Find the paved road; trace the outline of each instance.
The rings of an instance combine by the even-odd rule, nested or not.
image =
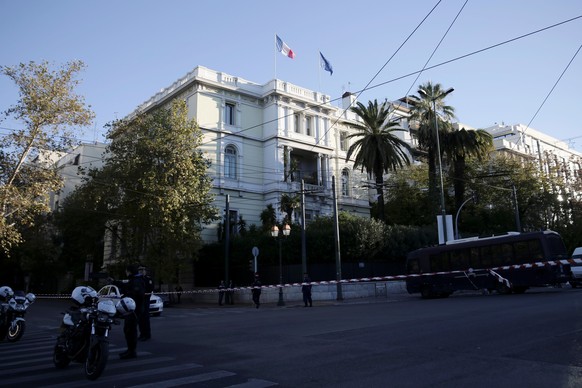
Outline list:
[[[58,322],[59,303],[40,301],[30,308],[30,329],[19,344],[0,343],[1,386],[81,386],[85,384],[102,387],[154,386],[237,387],[490,387],[582,387],[582,290],[542,288],[511,296],[470,294],[455,295],[447,299],[423,300],[415,296],[319,304],[310,309],[291,304],[280,309],[271,304],[256,310],[250,306],[191,306],[168,308],[161,317],[152,318],[153,340],[139,344],[139,358],[123,362],[115,356],[125,348],[121,327],[114,327],[111,339],[112,355],[104,375],[94,384],[84,379],[81,368],[75,365],[63,371],[54,370],[50,359]]]

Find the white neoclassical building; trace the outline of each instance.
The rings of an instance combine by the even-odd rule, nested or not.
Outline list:
[[[52,211],[57,211],[62,204],[62,201],[83,182],[84,175],[78,170],[82,169],[86,171],[90,169],[97,169],[102,167],[104,160],[104,156],[107,146],[105,143],[96,142],[80,144],[76,146],[68,152],[64,153],[54,153],[54,161],[63,180],[63,187],[57,192],[51,193],[50,198],[50,207]]]
[[[355,98],[349,93],[345,93],[341,101],[331,101],[330,96],[277,79],[261,84],[199,66],[140,105],[134,113],[148,111],[164,105],[176,98],[183,98],[187,103],[190,117],[195,118],[203,133],[204,138],[202,148],[211,165],[209,173],[213,179],[214,205],[220,209],[225,209],[227,194],[229,199],[229,209],[231,224],[242,216],[247,223],[260,225],[260,214],[270,203],[278,212],[282,194],[301,194],[301,182],[304,182],[306,220],[332,213],[332,176],[335,176],[338,208],[361,216],[370,217],[369,198],[375,194],[369,191],[367,174],[353,169],[353,163],[345,160],[350,141],[347,137],[359,120],[348,108]],[[217,223],[205,229],[203,236],[204,241],[214,241],[217,237]],[[407,107],[399,107],[396,112],[403,126],[406,126]],[[401,131],[402,137],[409,142],[408,131]]]

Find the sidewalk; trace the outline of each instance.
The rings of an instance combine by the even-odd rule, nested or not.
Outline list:
[[[374,304],[395,302],[412,298],[418,298],[418,295],[411,295],[407,293],[401,293],[399,294],[392,294],[380,296],[376,296],[355,298],[344,298],[343,300],[331,299],[313,299],[313,307],[324,306],[328,306],[352,304]],[[186,298],[182,295],[181,303],[175,303],[163,308],[171,309],[175,308],[180,309],[197,309],[223,308],[225,309],[239,307],[255,307],[251,300],[240,300],[231,305],[229,304],[223,304],[221,307],[218,303],[218,295],[215,303],[205,302],[195,302],[190,298]],[[272,301],[264,301],[261,299],[260,309],[269,308],[304,308],[303,300],[284,300],[284,306],[277,306],[278,300]]]

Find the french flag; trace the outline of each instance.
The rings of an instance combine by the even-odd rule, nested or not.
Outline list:
[[[285,56],[290,57],[288,58],[294,59],[295,55],[295,54],[291,48],[277,35],[276,36],[276,42],[277,50]]]

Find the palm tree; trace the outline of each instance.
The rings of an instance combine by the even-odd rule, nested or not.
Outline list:
[[[418,122],[419,126],[418,129],[410,131],[417,137],[419,150],[427,152],[427,159],[429,170],[429,197],[433,202],[433,208],[438,210],[438,199],[436,166],[437,150],[437,142],[435,124],[435,114],[438,121],[439,136],[442,138],[444,134],[451,131],[450,119],[455,118],[453,106],[445,105],[444,100],[446,90],[438,83],[434,84],[430,81],[418,87],[423,92],[413,107],[410,118],[410,122]]]
[[[485,159],[493,148],[493,140],[491,134],[483,130],[467,130],[463,128],[457,131],[453,131],[446,134],[443,141],[444,147],[443,152],[448,155],[452,163],[453,169],[455,199],[455,203],[457,210],[461,205],[465,198],[465,177],[466,159],[470,157],[474,157],[481,161]]]
[[[346,137],[358,139],[347,150],[346,161],[350,160],[351,156],[355,153],[354,168],[360,167],[362,172],[364,168],[368,174],[375,177],[375,186],[378,196],[378,218],[385,221],[384,208],[384,181],[383,174],[409,164],[410,162],[407,151],[410,151],[410,146],[403,140],[396,136],[395,132],[405,130],[395,121],[391,121],[390,116],[392,112],[391,107],[386,101],[379,106],[377,100],[369,101],[367,107],[359,102],[350,110],[362,119],[363,125],[357,127],[357,132]]]
[[[294,210],[300,207],[301,203],[300,195],[291,195],[284,193],[281,195],[280,210],[286,213],[286,217],[285,218],[284,223],[291,224],[292,222],[292,215]]]

